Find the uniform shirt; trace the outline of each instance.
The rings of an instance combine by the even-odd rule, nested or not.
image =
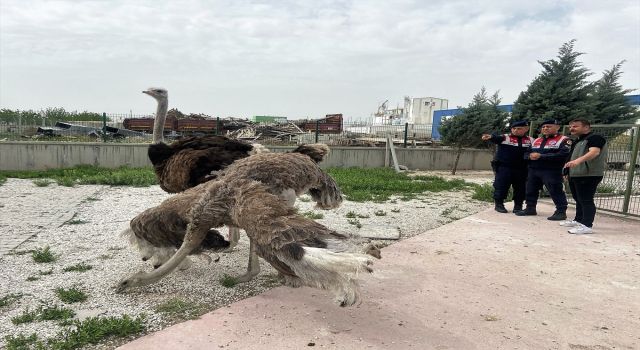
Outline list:
[[[554,169],[561,170],[568,159],[571,152],[571,147],[572,143],[571,139],[566,136],[557,134],[552,136],[546,137],[544,135],[535,139],[532,144],[531,148],[525,153],[524,158],[529,159],[530,153],[536,152],[541,154],[541,157],[537,160],[529,160],[529,167],[533,169]]]
[[[525,152],[530,148],[534,138],[527,136],[523,136],[519,137],[511,134],[495,135],[495,134],[491,136],[490,141],[498,145],[495,156],[495,160],[499,162],[499,165],[510,166],[515,167],[526,166],[526,161],[524,157]]]

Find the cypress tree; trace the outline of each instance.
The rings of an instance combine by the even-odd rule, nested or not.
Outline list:
[[[529,85],[526,91],[521,92],[513,107],[513,120],[529,119],[531,121],[539,121],[549,118],[555,118],[565,124],[575,118],[591,115],[594,109],[593,101],[590,97],[595,85],[586,80],[591,74],[578,59],[583,53],[574,51],[575,39],[561,45],[557,58],[545,61],[538,61],[544,69]]]
[[[635,123],[636,120],[640,118],[640,112],[628,103],[625,95],[633,91],[632,89],[623,89],[618,81],[622,73],[621,69],[622,65],[625,61],[621,61],[608,70],[605,70],[602,77],[595,83],[595,89],[593,95],[594,106],[593,117],[591,119],[594,124],[631,123]]]

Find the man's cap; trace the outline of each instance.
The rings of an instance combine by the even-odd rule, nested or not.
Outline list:
[[[528,126],[529,124],[530,123],[526,120],[516,120],[518,121],[513,121],[510,123],[510,127],[512,128],[515,127]]]
[[[548,124],[558,125],[562,125],[562,124],[559,120],[553,119],[546,119],[539,125],[542,126]]]

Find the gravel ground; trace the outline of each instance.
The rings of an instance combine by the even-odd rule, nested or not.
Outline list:
[[[18,232],[31,238],[17,247],[11,254],[0,256],[0,298],[6,295],[19,293],[23,296],[8,306],[0,309],[0,349],[4,344],[4,336],[37,333],[41,340],[55,336],[62,328],[54,321],[43,321],[14,325],[10,319],[42,305],[64,305],[55,294],[54,289],[76,287],[87,293],[89,297],[86,301],[65,306],[72,308],[80,319],[96,316],[146,315],[147,332],[159,330],[184,319],[184,317],[156,311],[157,306],[173,298],[178,298],[199,307],[200,313],[220,308],[279,285],[276,271],[261,260],[261,273],[251,281],[228,289],[219,283],[224,274],[239,275],[245,272],[248,258],[248,240],[244,234],[233,252],[220,254],[220,261],[209,264],[204,259],[192,258],[195,262],[189,270],[174,272],[156,284],[140,288],[125,294],[115,294],[113,288],[121,278],[142,269],[151,270],[150,266],[140,260],[139,255],[119,235],[133,216],[147,208],[156,205],[169,196],[157,186],[146,188],[91,186],[61,187],[54,184],[44,187],[36,187],[30,180],[10,179],[0,189],[0,214],[6,218],[0,221],[0,238],[4,240]],[[373,226],[399,230],[401,239],[413,236],[484,209],[489,204],[472,200],[470,192],[453,192],[427,193],[416,199],[405,201],[393,199],[384,203],[358,203],[345,201],[340,208],[328,211],[315,209],[307,196],[295,203],[301,213],[312,211],[324,215],[318,221],[341,232],[357,233]],[[48,246],[59,257],[54,263],[35,263],[31,255],[19,253]],[[490,182],[491,173],[469,172],[455,176],[476,182]],[[51,218],[52,207],[70,213],[72,218],[60,223]],[[85,272],[63,272],[64,268],[79,263],[91,265],[92,269]],[[22,204],[19,211],[15,210],[16,194],[27,194],[31,202]],[[357,228],[346,216],[350,211],[358,215],[363,228]],[[124,340],[120,340],[95,347],[111,349]],[[66,197],[81,198],[67,204]],[[52,273],[47,275],[39,274],[52,269]],[[40,278],[28,282],[29,277]]]

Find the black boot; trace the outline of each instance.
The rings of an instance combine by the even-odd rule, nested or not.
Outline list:
[[[566,211],[562,210],[556,210],[553,215],[547,218],[548,220],[555,221],[559,221],[566,220],[567,216],[566,215]]]
[[[522,211],[523,209],[523,204],[521,203],[519,204],[514,204],[513,211],[513,213],[515,213],[519,211]]]
[[[523,210],[517,211],[516,210],[515,215],[520,216],[533,216],[537,215],[537,212],[535,207],[532,207],[528,206]]]
[[[503,202],[501,201],[495,201],[495,211],[499,212],[500,213],[508,213],[508,211],[505,207]]]

